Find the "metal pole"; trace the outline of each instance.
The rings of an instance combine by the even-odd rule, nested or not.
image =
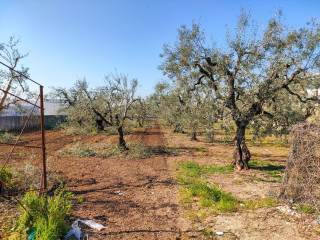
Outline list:
[[[47,189],[47,179],[46,160],[46,155],[45,136],[45,126],[44,107],[44,99],[43,90],[43,86],[40,86],[40,118],[41,132],[42,138],[41,136],[42,143],[41,141],[42,157],[42,163],[43,167],[42,180],[42,190],[44,193]]]

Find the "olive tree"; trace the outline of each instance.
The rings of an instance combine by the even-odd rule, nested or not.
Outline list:
[[[257,30],[247,14],[242,13],[239,18],[236,30],[233,34],[229,34],[224,48],[207,46],[204,33],[196,23],[190,29],[183,25],[179,30],[178,41],[171,46],[165,45],[162,55],[163,59],[162,69],[164,74],[176,81],[180,80],[182,75],[189,74],[190,68],[199,73],[198,79],[188,78],[191,92],[200,85],[205,85],[213,91],[217,100],[221,102],[221,106],[228,109],[236,126],[234,164],[237,169],[248,169],[248,165],[251,155],[245,141],[245,133],[248,126],[256,117],[263,115],[273,118],[268,111],[273,106],[278,104],[278,99],[288,96],[292,96],[304,104],[317,99],[307,96],[307,90],[310,83],[309,75],[319,71],[320,63],[320,24],[314,21],[298,29],[291,29],[282,24],[281,15],[270,19],[266,27],[262,32]]]
[[[130,112],[132,109],[134,103],[138,101],[135,95],[138,83],[137,79],[128,80],[127,76],[122,74],[115,74],[106,76],[104,85],[93,89],[89,88],[87,83],[85,80],[77,82],[74,87],[68,90],[63,88],[55,89],[55,94],[61,98],[67,105],[68,118],[70,122],[77,123],[80,127],[83,125],[90,125],[98,130],[103,131],[109,128],[116,128],[119,136],[119,140],[118,144],[121,149],[126,150],[127,146],[124,137],[124,128],[126,120],[131,116]]]
[[[205,131],[209,141],[212,142],[213,140],[213,124],[217,118],[217,111],[215,111],[216,104],[212,100],[209,91],[206,91],[206,88],[202,87],[197,88],[195,91],[191,92],[184,88],[180,86],[175,89],[179,94],[178,98],[180,103],[183,107],[181,113],[180,111],[181,116],[180,116],[183,126],[187,127],[190,132],[191,140],[197,140],[197,135],[201,132]]]
[[[197,135],[201,132],[205,131],[209,141],[213,142],[213,123],[218,119],[217,115],[216,106],[213,101],[212,96],[212,92],[205,87],[199,87],[192,94],[186,86],[182,84],[162,82],[156,85],[154,94],[151,95],[148,100],[153,110],[153,114],[162,120],[164,120],[166,124],[173,128],[173,132],[184,133],[189,132],[192,140],[197,140]]]
[[[139,127],[144,127],[148,119],[149,119],[153,116],[152,115],[150,111],[150,107],[149,102],[145,99],[137,99],[139,100],[135,102],[132,107],[132,113],[130,118],[133,119],[135,119]]]
[[[184,133],[183,118],[182,116],[184,107],[178,93],[175,90],[169,83],[165,82],[160,82],[155,87],[155,92],[149,97],[149,101],[152,108],[153,114],[162,120],[164,120],[166,125],[173,127],[173,131],[179,133]]]
[[[95,98],[98,105],[96,108],[98,113],[100,109],[100,113],[99,115],[103,123],[107,126],[116,126],[118,132],[119,138],[119,146],[124,149],[127,149],[126,143],[124,137],[124,129],[125,122],[129,117],[129,112],[132,108],[134,103],[138,101],[138,98],[136,98],[136,92],[138,84],[138,80],[136,79],[128,80],[127,76],[121,74],[117,75],[111,75],[106,78],[106,85],[98,89]],[[94,103],[92,97],[90,100],[93,105]]]
[[[83,80],[77,80],[74,85],[70,89],[60,88],[54,88],[53,94],[52,94],[54,98],[58,98],[63,102],[65,107],[62,111],[66,111],[67,115],[67,124],[77,129],[81,129],[83,131],[91,131],[99,128],[99,121],[93,110],[89,104],[89,100],[86,94],[90,91],[87,82],[84,78]]]
[[[4,110],[13,104],[18,104],[18,99],[7,93],[9,92],[18,95],[23,92],[27,92],[28,87],[25,81],[26,80],[25,76],[28,76],[28,68],[24,68],[21,64],[26,55],[19,52],[19,41],[12,36],[7,43],[0,43],[0,61],[10,68],[5,67],[1,65],[0,72],[0,84],[2,93],[0,97],[0,111]],[[22,73],[20,74],[14,71]]]

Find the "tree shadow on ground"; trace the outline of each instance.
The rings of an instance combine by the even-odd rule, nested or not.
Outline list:
[[[256,165],[250,165],[250,162],[249,165],[250,169],[252,169],[262,171],[284,171],[285,167],[284,165],[275,165],[269,164],[260,166]]]

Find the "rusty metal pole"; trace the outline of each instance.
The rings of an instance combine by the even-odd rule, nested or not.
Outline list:
[[[42,181],[41,188],[42,193],[46,191],[47,189],[47,178],[46,159],[46,155],[45,136],[45,126],[44,107],[44,103],[43,86],[40,86],[40,116],[41,134],[41,141],[42,159]]]

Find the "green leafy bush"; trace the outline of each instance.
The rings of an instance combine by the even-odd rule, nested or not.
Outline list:
[[[13,183],[12,180],[13,175],[11,170],[9,168],[3,167],[0,166],[0,193],[2,189],[6,187],[11,187]]]
[[[59,239],[64,236],[68,228],[67,217],[70,213],[72,206],[71,199],[73,194],[67,192],[63,189],[58,189],[53,197],[40,196],[35,192],[27,192],[24,196],[21,202],[20,210],[21,214],[17,222],[16,230],[19,234],[19,239],[27,233],[35,232],[35,240],[55,240]]]

